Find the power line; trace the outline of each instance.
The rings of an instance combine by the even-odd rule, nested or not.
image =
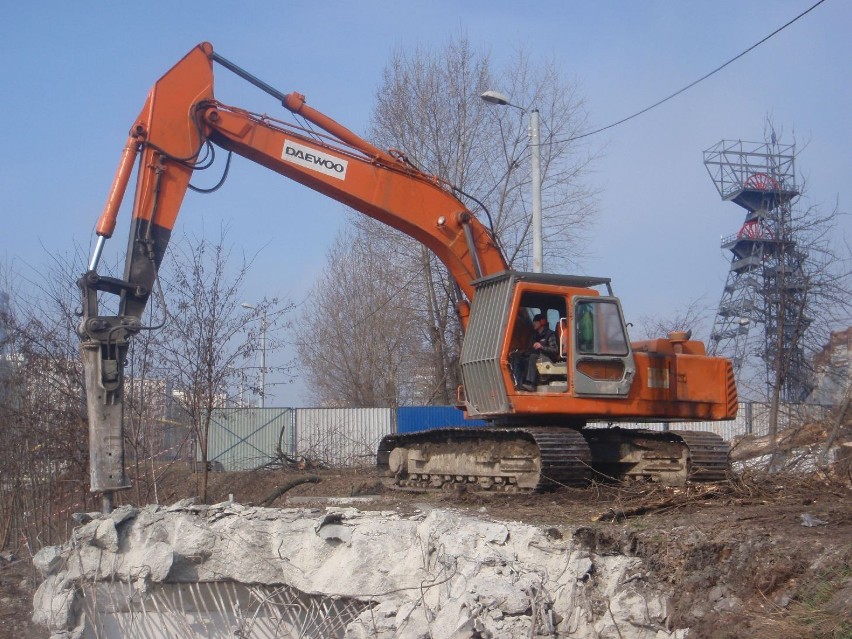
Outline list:
[[[690,89],[723,69],[759,46],[803,17],[824,2],[826,0],[818,0],[817,2],[791,20],[748,48],[718,67],[696,80],[677,91],[649,106],[629,116],[603,127],[590,132],[568,138],[564,140],[554,140],[550,144],[569,142],[590,136],[612,128],[637,117],[659,106]]]

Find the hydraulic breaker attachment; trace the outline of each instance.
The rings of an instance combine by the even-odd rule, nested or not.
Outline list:
[[[111,510],[112,492],[131,487],[124,469],[123,423],[124,369],[130,338],[140,330],[139,318],[129,316],[98,316],[97,292],[126,293],[130,287],[124,281],[99,276],[93,271],[88,271],[78,282],[82,297],[83,311],[77,331],[82,341],[81,347],[89,422],[90,456],[90,491],[104,493],[104,510]]]

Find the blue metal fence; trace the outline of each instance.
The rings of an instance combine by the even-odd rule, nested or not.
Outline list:
[[[478,427],[486,425],[486,421],[474,419],[466,420],[462,411],[452,406],[417,406],[413,407],[399,407],[396,411],[396,433],[408,433],[444,427]]]

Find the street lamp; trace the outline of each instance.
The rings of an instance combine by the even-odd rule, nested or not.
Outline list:
[[[525,113],[529,112],[530,118],[531,175],[532,189],[532,221],[533,251],[533,272],[541,273],[543,269],[542,218],[541,211],[541,183],[540,160],[539,125],[539,112],[537,108],[529,110],[511,103],[505,95],[496,91],[488,90],[481,94],[481,99],[488,103],[503,106],[510,106],[518,109]]]
[[[266,342],[267,320],[266,310],[263,308],[261,316],[261,327],[260,348],[261,352],[260,369],[260,408],[265,408],[265,374],[266,352]],[[244,302],[240,306],[250,310],[257,310],[257,306]]]

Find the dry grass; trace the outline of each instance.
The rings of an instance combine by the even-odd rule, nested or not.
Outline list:
[[[757,620],[754,636],[758,639],[797,639],[802,638],[825,639],[852,639],[852,551],[849,551],[844,559],[834,566],[813,574],[801,581],[793,599],[785,609],[776,607],[767,617]]]

